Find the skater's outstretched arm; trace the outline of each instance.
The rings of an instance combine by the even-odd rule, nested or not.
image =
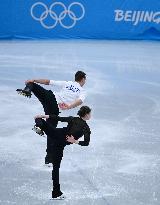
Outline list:
[[[62,110],[66,110],[74,108],[82,104],[84,102],[80,99],[78,99],[74,101],[70,104],[66,104],[66,103],[59,104],[59,106]]]
[[[91,132],[89,130],[85,129],[84,132],[84,141],[79,141],[78,144],[82,146],[88,146],[90,141],[90,136]]]
[[[75,139],[72,135],[70,136],[67,135],[66,138],[67,141],[73,144],[73,143],[78,144],[82,146],[88,146],[90,141],[90,132],[86,131],[84,133],[84,141],[75,140]]]
[[[74,108],[81,105],[84,101],[86,97],[86,92],[85,91],[81,91],[81,94],[78,99],[77,99],[69,104],[64,103],[60,104],[59,103],[59,107],[63,110],[66,110]]]
[[[48,79],[29,79],[31,80],[27,80],[26,79],[25,84],[30,83],[35,83],[33,82],[38,83],[48,85],[50,84],[50,80]]]
[[[48,85],[63,86],[66,84],[66,81],[57,81],[46,79],[28,79],[30,80],[26,80],[25,83],[25,84],[30,83],[34,83],[35,82],[36,83]]]

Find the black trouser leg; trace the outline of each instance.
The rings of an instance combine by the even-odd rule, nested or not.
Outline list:
[[[53,163],[52,161],[53,165],[52,175],[53,185],[52,198],[57,197],[63,194],[60,189],[59,175],[59,171],[61,162],[63,155],[63,151],[64,147],[62,146],[56,146],[55,148],[54,146],[53,155]]]
[[[47,154],[46,159],[47,157],[50,162],[49,157],[50,159],[50,154],[52,150],[52,142],[53,144],[52,137],[49,135],[47,135],[47,149],[46,150]],[[52,124],[52,127],[56,128],[58,123],[58,121],[54,120],[49,118],[49,119],[46,120],[46,122],[50,124],[51,126]]]
[[[53,166],[52,174],[53,186],[52,194],[52,198],[60,196],[62,193],[60,189],[59,179],[59,175],[60,163],[54,163]]]

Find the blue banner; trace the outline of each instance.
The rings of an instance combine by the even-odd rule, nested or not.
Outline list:
[[[160,1],[158,0],[110,0],[1,0],[0,9],[0,38],[3,39],[7,38],[34,39],[43,39],[66,38],[78,38],[101,39],[153,39],[160,40]]]

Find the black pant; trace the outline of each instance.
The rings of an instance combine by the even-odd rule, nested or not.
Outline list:
[[[63,193],[60,191],[59,176],[59,172],[61,161],[62,160],[64,147],[66,146],[66,142],[65,138],[66,134],[66,129],[64,128],[54,128],[51,124],[40,118],[36,118],[38,119],[35,119],[36,126],[40,127],[46,134],[48,136],[51,138],[52,138],[52,143],[53,141],[51,148],[51,159],[53,166],[52,177],[53,183],[53,187],[52,196],[53,198],[61,195]]]
[[[59,110],[57,102],[55,96],[51,90],[47,90],[42,87],[39,85],[35,83],[28,83],[26,86],[26,88],[29,88],[31,90],[41,103],[44,109],[45,114],[50,115],[50,114],[54,114],[58,116],[59,114]],[[52,141],[50,137],[47,134],[47,147],[46,152],[47,150],[47,155],[50,156],[51,150]],[[53,127],[57,128],[58,121],[51,119],[47,119],[47,122],[51,123]]]

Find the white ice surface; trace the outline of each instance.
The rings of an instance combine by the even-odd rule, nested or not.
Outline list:
[[[0,48],[0,160],[0,204],[5,205],[49,205],[51,204],[72,205],[160,205],[160,199],[160,77],[160,42],[119,41],[17,41],[0,41]],[[65,149],[60,172],[60,180],[62,190],[67,197],[66,201],[50,201],[52,187],[51,172],[51,168],[44,167],[44,160],[46,145],[46,139],[36,135],[31,129],[33,125],[33,117],[37,114],[43,113],[42,107],[34,96],[30,100],[18,95],[15,90],[24,86],[24,80],[32,78],[46,78],[58,80],[72,80],[75,72],[82,69],[87,73],[87,83],[85,87],[88,93],[88,96],[85,104],[91,106],[93,111],[92,119],[89,123],[92,131],[90,146],[86,147],[75,145],[66,147]],[[77,109],[62,113],[62,115],[76,115]],[[49,89],[53,88],[45,86]]]

